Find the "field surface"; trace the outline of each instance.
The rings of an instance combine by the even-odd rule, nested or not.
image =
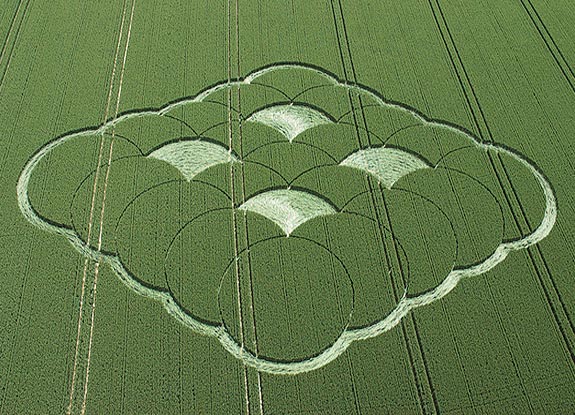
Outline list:
[[[167,1],[0,0],[0,414],[575,414],[575,88],[575,3],[565,0],[477,0]]]

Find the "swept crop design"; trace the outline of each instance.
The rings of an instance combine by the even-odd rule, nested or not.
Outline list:
[[[196,333],[217,338],[226,350],[246,365],[272,374],[296,374],[315,370],[336,359],[354,342],[378,336],[392,329],[412,310],[439,300],[453,290],[462,279],[484,274],[503,261],[512,252],[532,246],[546,237],[554,226],[557,213],[555,196],[549,182],[533,163],[517,152],[500,145],[481,142],[469,132],[452,124],[430,118],[407,105],[393,101],[364,86],[343,82],[321,68],[300,64],[275,64],[254,71],[241,79],[219,83],[193,96],[178,100],[155,110],[130,111],[98,127],[71,133],[55,139],[38,150],[24,166],[17,184],[17,197],[21,212],[30,223],[42,230],[65,237],[76,250],[89,259],[107,264],[127,287],[140,295],[160,302],[169,314]],[[405,286],[405,293],[389,312],[374,320],[355,325],[347,321],[335,341],[310,356],[287,360],[262,356],[244,347],[222,321],[212,321],[191,311],[168,284],[151,282],[128,266],[110,238],[101,250],[87,243],[75,223],[65,223],[43,215],[30,200],[31,178],[47,156],[61,150],[66,143],[108,134],[111,130],[134,151],[129,155],[115,159],[111,166],[131,158],[141,160],[143,166],[175,169],[191,192],[201,188],[203,198],[211,201],[187,220],[165,246],[167,258],[179,235],[200,218],[222,212],[268,220],[281,230],[280,235],[268,235],[267,239],[308,241],[299,232],[317,221],[329,222],[346,215],[353,220],[365,220],[395,235],[376,218],[383,205],[375,197],[381,193],[388,202],[407,194],[411,203],[438,212],[455,242],[454,260],[437,283],[411,292]],[[471,164],[478,166],[489,151],[506,157],[515,168],[530,176],[532,190],[543,202],[536,226],[528,234],[507,238],[503,232],[507,213],[501,207],[500,196],[488,183],[492,173],[486,166],[481,178],[466,170]],[[252,130],[264,141],[243,152],[219,128],[232,128],[231,122],[217,116],[205,125],[209,116],[188,117],[186,124],[177,120],[180,112],[205,107],[221,109],[221,95],[241,88],[244,109],[249,115],[237,114],[240,120],[232,126],[241,130],[247,147]],[[255,180],[245,169],[246,201],[236,201],[233,188],[226,192],[226,182],[205,174],[225,166],[228,171],[256,165],[267,173],[264,179]],[[145,143],[122,131],[123,126],[144,121],[152,125],[174,121],[187,132]],[[472,195],[482,195],[486,206],[473,206],[480,211],[491,207],[495,225],[486,227],[485,240],[471,235],[466,223],[474,213],[458,202]],[[280,159],[299,163],[281,152],[299,146],[318,157],[291,175],[264,150],[276,147]],[[150,185],[136,196],[125,200],[117,222],[148,193],[168,185],[175,180],[165,180]],[[330,175],[335,171],[353,181],[364,181],[364,192],[339,186]],[[286,74],[312,80],[294,93],[284,92]],[[343,132],[350,127],[371,137],[369,143],[358,142]],[[458,203],[450,205],[443,193],[432,186],[437,182],[445,184]],[[349,108],[349,95],[362,97],[362,108]],[[329,185],[323,187],[307,180],[313,174]],[[225,260],[232,265],[248,248]],[[455,191],[457,181],[464,183],[465,195]],[[216,292],[205,292],[217,302],[222,283]],[[351,285],[364,276],[350,273]],[[421,252],[407,252],[407,258],[419,256]],[[466,246],[477,239],[478,247]],[[250,244],[266,243],[263,238]],[[205,238],[210,239],[210,231],[204,231]],[[137,174],[147,175],[146,167]],[[114,200],[111,184],[109,199]],[[272,184],[267,176],[277,178]]]

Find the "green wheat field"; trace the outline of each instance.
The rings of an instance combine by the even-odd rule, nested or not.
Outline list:
[[[565,0],[226,0],[0,1],[0,414],[575,414],[575,24],[575,3]]]

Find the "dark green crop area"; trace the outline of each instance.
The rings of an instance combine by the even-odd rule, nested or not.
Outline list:
[[[291,0],[160,1],[0,0],[0,414],[550,414],[575,414],[575,3],[567,0]]]

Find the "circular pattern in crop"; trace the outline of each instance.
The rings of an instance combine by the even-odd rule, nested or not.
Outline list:
[[[547,236],[556,220],[556,203],[550,184],[533,164],[514,150],[480,141],[465,129],[432,118],[359,85],[344,83],[320,68],[296,64],[279,64],[262,68],[239,80],[221,83],[156,110],[132,111],[103,124],[54,139],[36,152],[24,167],[17,185],[19,207],[26,218],[40,229],[63,236],[85,257],[108,265],[131,291],[160,302],[170,315],[195,332],[217,338],[226,350],[245,364],[272,374],[294,374],[318,369],[341,355],[353,342],[375,337],[395,327],[409,311],[437,301],[453,290],[462,279],[484,274],[504,260],[510,252],[531,246]],[[506,199],[506,191],[492,160],[504,165],[509,176],[522,184],[513,188],[515,198],[530,197],[525,213],[534,227],[526,234],[515,234],[511,225],[514,213]],[[95,148],[102,143],[111,143],[105,214],[102,221],[89,221],[94,190],[101,192],[104,159],[98,167]]]

